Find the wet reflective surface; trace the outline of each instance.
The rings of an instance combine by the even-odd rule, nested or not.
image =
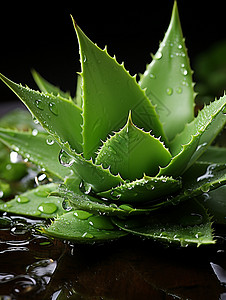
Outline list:
[[[82,245],[70,244],[57,240],[52,240],[40,234],[37,229],[42,221],[6,214],[2,214],[0,218],[0,233],[1,237],[0,248],[0,291],[1,299],[59,299],[181,299],[226,299],[226,242],[221,229],[217,228],[219,235],[217,245],[194,248],[168,247],[149,241],[144,241],[138,238],[126,238],[110,243],[100,245]]]

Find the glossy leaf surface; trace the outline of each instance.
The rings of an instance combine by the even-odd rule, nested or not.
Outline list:
[[[62,207],[62,199],[58,197],[51,197],[51,192],[57,191],[58,185],[56,184],[49,184],[40,186],[32,190],[26,192],[17,196],[13,199],[5,203],[0,203],[0,210],[5,211],[11,213],[24,215],[41,218],[53,218],[61,215],[65,212]]]
[[[0,79],[13,90],[14,93],[18,96],[44,128],[50,133],[58,137],[61,142],[69,142],[72,148],[79,153],[82,152],[82,141],[81,126],[82,122],[81,109],[75,105],[72,101],[64,99],[59,96],[55,96],[51,94],[43,93],[29,89],[28,87],[24,87],[13,82],[4,76],[0,74]]]
[[[224,96],[218,100],[216,100],[209,105],[204,107],[199,113],[197,117],[191,123],[187,124],[184,130],[179,134],[175,138],[172,142],[170,146],[170,150],[173,156],[173,157],[169,165],[164,168],[162,168],[159,174],[162,175],[168,175],[177,176],[183,173],[186,169],[188,163],[192,156],[198,148],[200,150],[199,140],[208,132],[209,126],[212,133],[211,136],[207,134],[205,141],[207,145],[216,137],[219,131],[218,127],[213,128],[212,123],[216,117],[220,115],[221,118],[223,118],[223,122],[220,122],[221,128],[222,128],[226,121],[226,117],[223,115],[222,110],[224,110],[226,105],[226,96]],[[201,155],[202,151],[199,151],[199,155]],[[202,150],[204,153],[205,147]],[[194,158],[193,163],[196,162]],[[196,159],[199,157],[197,155]]]
[[[126,233],[118,229],[111,221],[111,219],[105,216],[87,214],[87,211],[78,210],[67,213],[58,218],[48,227],[43,229],[44,233],[48,234],[56,238],[65,239],[78,242],[93,243],[93,242],[118,239],[119,238],[126,235]]]
[[[153,61],[148,65],[146,70],[140,81],[141,88],[146,88],[146,95],[151,99],[152,103],[157,105],[156,109],[164,128],[166,134],[169,140],[173,139],[177,133],[181,132],[186,124],[194,119],[194,94],[192,80],[192,74],[182,33],[176,1],[175,0],[172,16],[169,27],[163,40],[157,52],[153,57]]]
[[[144,178],[138,180],[123,184],[115,188],[112,188],[111,190],[100,193],[98,193],[98,196],[113,200],[119,202],[131,203],[135,203],[139,204],[140,203],[152,201],[157,199],[161,199],[163,197],[168,195],[172,195],[181,188],[181,182],[172,178],[168,177],[154,177],[144,176]],[[160,205],[161,201],[160,202],[156,201],[158,202],[153,202],[152,206],[156,206]],[[167,197],[161,200],[163,203],[167,202]],[[148,204],[151,206],[151,203]]]
[[[83,127],[84,157],[88,159],[95,156],[96,151],[100,145],[100,140],[105,140],[109,134],[120,129],[125,125],[129,111],[133,111],[133,121],[139,128],[143,128],[147,131],[153,130],[153,134],[157,137],[164,136],[161,123],[160,123],[154,107],[139,86],[134,78],[125,70],[124,66],[117,63],[116,59],[109,56],[106,50],[102,50],[90,41],[74,21],[75,29],[79,40],[81,61],[82,65],[83,91],[83,116],[84,120]]]
[[[125,179],[134,180],[138,178],[142,178],[144,173],[153,176],[157,174],[160,166],[164,167],[168,164],[171,158],[171,154],[170,153],[159,140],[152,136],[149,132],[145,132],[135,126],[132,122],[131,116],[129,116],[127,123],[121,130],[107,140],[103,145],[99,151],[95,163],[98,164],[102,164],[104,168],[110,168],[111,173],[116,175],[118,173]]]
[[[211,222],[209,217],[204,208],[196,200],[192,200],[180,205],[174,206],[163,211],[160,214],[157,212],[151,216],[144,217],[142,218],[134,217],[124,220],[114,218],[113,220],[116,225],[127,232],[137,235],[139,235],[156,240],[178,243],[179,242],[182,246],[186,246],[189,244],[195,244],[198,246],[204,244],[211,244],[215,243],[212,235]]]
[[[61,165],[58,158],[59,154],[61,148],[59,146],[50,135],[46,133],[41,133],[35,132],[22,132],[5,129],[0,129],[0,140],[4,143],[9,147],[20,154],[25,158],[37,165],[53,174],[61,179],[71,174],[71,170],[66,168]]]

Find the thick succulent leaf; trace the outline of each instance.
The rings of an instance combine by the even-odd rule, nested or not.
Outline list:
[[[106,140],[107,136],[113,131],[117,131],[123,127],[127,120],[127,117],[130,110],[133,112],[133,118],[134,122],[139,128],[143,128],[147,131],[152,130],[156,137],[162,136],[164,140],[164,133],[160,122],[154,107],[149,100],[134,78],[125,70],[124,66],[117,63],[116,59],[109,56],[106,50],[102,50],[90,41],[74,21],[74,25],[79,41],[82,67],[83,89],[83,111],[84,122],[83,127],[84,157],[88,159],[95,156],[95,153],[101,144],[101,140]]]
[[[100,192],[109,189],[118,185],[124,181],[120,175],[112,175],[109,169],[105,169],[100,165],[95,165],[92,160],[85,160],[81,154],[77,154],[75,151],[71,150],[70,146],[66,143],[62,145],[62,149],[64,149],[65,160],[69,162],[69,163],[65,165],[70,165],[70,169],[72,169],[85,183],[91,187],[94,192]]]
[[[198,199],[202,205],[203,204],[206,209],[208,210],[209,214],[213,216],[213,221],[218,224],[222,224],[226,225],[226,185],[223,186],[219,187],[219,188],[204,194],[204,195],[198,198]]]
[[[203,207],[195,200],[191,200],[179,205],[159,211],[154,212],[152,216],[144,216],[143,218],[133,217],[125,219],[126,220],[113,218],[114,223],[126,232],[165,242],[171,242],[179,243],[183,246],[186,246],[190,244],[195,244],[199,246],[203,244],[214,244],[215,242],[213,238],[210,218]]]
[[[93,214],[97,213],[110,216],[114,216],[125,217],[131,215],[135,215],[146,214],[156,209],[155,207],[151,208],[150,207],[142,208],[138,208],[140,209],[135,208],[130,205],[122,204],[123,202],[117,205],[114,203],[93,196],[92,194],[81,192],[81,180],[79,177],[71,176],[66,178],[65,184],[60,186],[59,193],[65,200],[67,202],[69,202],[69,207],[76,209],[84,210]]]
[[[80,74],[78,74],[77,79],[76,95],[75,96],[73,99],[73,100],[81,109],[83,106],[83,95],[82,82],[82,78]]]
[[[130,180],[134,180],[142,177],[144,173],[153,176],[157,174],[160,166],[163,167],[167,165],[171,158],[170,152],[165,148],[164,144],[157,139],[148,132],[145,132],[137,127],[132,122],[131,116],[130,114],[126,125],[118,132],[107,140],[103,145],[99,151],[95,161],[96,164],[102,164],[104,168],[110,168],[111,173],[115,175],[119,173],[124,179]]]
[[[199,140],[198,145],[195,152],[192,156],[188,164],[187,169],[204,153],[209,146],[223,129],[226,123],[226,116],[224,113],[220,113],[212,120],[210,125],[208,125],[208,129],[204,131]]]
[[[107,240],[112,240],[117,239],[128,234],[120,230],[112,223],[110,218],[106,216],[94,215],[81,210],[76,210],[63,215],[56,219],[49,227],[43,228],[43,232],[46,234],[56,238],[65,239],[81,243],[88,243],[99,242]]]
[[[184,173],[182,179],[183,187],[179,195],[176,196],[172,201],[175,203],[186,200],[193,197],[201,195],[210,191],[218,188],[221,186],[226,184],[226,164],[209,163],[199,162],[198,161]]]
[[[123,184],[110,190],[97,194],[98,196],[112,200],[127,203],[135,203],[137,204],[151,201],[154,203],[149,202],[149,206],[153,205],[159,207],[161,202],[163,204],[166,202],[170,202],[165,198],[161,201],[152,201],[154,200],[159,199],[163,197],[168,195],[172,195],[181,188],[181,182],[172,178],[168,177],[151,177],[145,176],[142,179]]]
[[[157,105],[156,109],[164,128],[166,134],[169,140],[172,140],[176,134],[182,131],[186,123],[190,122],[194,117],[194,94],[192,80],[192,74],[182,33],[176,1],[175,0],[172,16],[169,27],[163,40],[157,52],[153,57],[153,61],[148,65],[146,70],[140,81],[141,88],[146,88],[146,94],[151,99],[152,103]]]
[[[58,185],[54,183],[50,183],[52,184],[42,185],[32,190],[26,192],[17,196],[13,199],[7,202],[0,204],[0,210],[2,211],[34,217],[43,218],[53,218],[61,215],[65,212],[62,207],[62,199],[58,197],[51,197],[51,193],[57,190]]]
[[[25,158],[61,179],[63,180],[64,177],[70,175],[72,171],[69,169],[64,167],[60,164],[58,159],[59,153],[61,148],[59,146],[49,134],[45,133],[41,133],[36,131],[28,132],[20,132],[12,130],[6,129],[0,129],[0,141],[7,145],[7,146],[20,154]]]
[[[49,132],[59,138],[62,143],[68,141],[73,149],[79,153],[82,152],[82,136],[81,132],[82,118],[82,110],[71,101],[61,97],[62,96],[54,96],[53,94],[43,93],[29,89],[28,87],[24,87],[15,83],[8,79],[4,76],[0,74],[0,79],[13,90],[13,91],[21,100],[27,107],[44,128]]]
[[[226,148],[214,146],[209,146],[207,150],[202,154],[198,160],[198,161],[208,163],[226,164]]]
[[[33,69],[32,71],[32,75],[36,83],[40,90],[41,91],[45,93],[54,94],[52,95],[57,96],[59,95],[64,98],[70,100],[71,100],[71,97],[70,92],[64,92],[58,87],[50,83],[41,76],[38,72]]]
[[[170,150],[173,156],[173,157],[169,165],[161,169],[159,175],[166,175],[177,176],[182,174],[186,169],[187,165],[191,166],[190,159],[197,149],[200,156],[201,152],[199,142],[204,135],[207,145],[215,138],[219,131],[218,127],[214,130],[212,122],[219,117],[226,120],[224,115],[223,117],[223,111],[226,105],[226,95],[218,100],[216,100],[209,105],[204,107],[199,113],[197,117],[190,123],[186,125],[184,129],[181,133],[177,135],[170,145]],[[211,135],[206,134],[210,128]],[[192,159],[192,163],[194,163],[195,159]],[[225,123],[220,122],[221,126]],[[197,154],[196,159],[198,158]]]

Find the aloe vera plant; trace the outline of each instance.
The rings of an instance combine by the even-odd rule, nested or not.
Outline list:
[[[168,242],[178,242],[182,245],[195,244],[211,244],[215,242],[212,231],[212,221],[201,195],[226,184],[226,150],[210,145],[225,125],[226,117],[224,113],[226,104],[226,96],[214,101],[194,115],[195,93],[193,89],[192,74],[181,28],[176,1],[175,1],[170,24],[157,52],[138,81],[113,57],[93,43],[73,20],[79,43],[80,51],[81,71],[78,75],[76,96],[74,98],[48,82],[35,71],[31,72],[41,92],[36,91],[15,83],[1,74],[1,79],[21,100],[27,107],[37,122],[41,124],[45,131],[35,133],[0,128],[0,140],[12,149],[47,171],[52,175],[53,182],[26,192],[5,203],[0,204],[0,209],[8,212],[52,219],[51,225],[41,228],[44,233],[57,238],[86,243],[115,239],[130,233],[145,237]]]

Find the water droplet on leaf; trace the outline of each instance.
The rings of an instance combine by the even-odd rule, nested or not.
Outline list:
[[[63,150],[61,150],[59,154],[59,160],[60,164],[66,167],[68,167],[72,166],[72,165],[74,162],[75,161],[74,158],[69,155]]]
[[[58,108],[56,104],[52,102],[49,103],[49,108],[52,113],[56,116],[58,116]]]
[[[91,216],[89,219],[89,224],[93,226],[93,227],[97,229],[108,230],[114,230],[114,226],[109,218],[104,216]]]
[[[85,220],[92,216],[93,214],[90,213],[86,211],[80,210],[75,210],[74,212],[74,216],[78,218],[78,219]]]
[[[110,192],[111,198],[111,199],[115,200],[119,200],[121,197],[121,193],[117,192],[119,191],[113,190]]]
[[[162,52],[158,51],[153,57],[153,59],[157,60],[161,59],[163,55]]]
[[[95,237],[91,234],[87,232],[85,232],[82,236],[83,238],[87,238],[91,239]]]
[[[152,73],[151,72],[149,76],[151,79],[155,79],[156,77],[156,75]]]
[[[43,110],[44,110],[44,104],[42,100],[35,100],[35,105],[38,109]]]
[[[42,202],[38,208],[38,210],[42,212],[43,213],[47,214],[51,214],[55,212],[57,212],[55,211],[59,208],[53,203],[47,202],[43,203]]]
[[[30,201],[27,197],[23,196],[18,196],[20,197],[17,197],[16,201],[19,203],[28,203]]]
[[[168,94],[169,96],[173,94],[173,89],[169,87],[169,88],[166,89],[167,96]]]
[[[52,137],[53,136],[49,136],[46,140],[46,143],[49,145],[53,145],[55,141],[54,140]]]
[[[183,89],[181,87],[177,87],[176,90],[177,93],[180,94],[182,93]]]

